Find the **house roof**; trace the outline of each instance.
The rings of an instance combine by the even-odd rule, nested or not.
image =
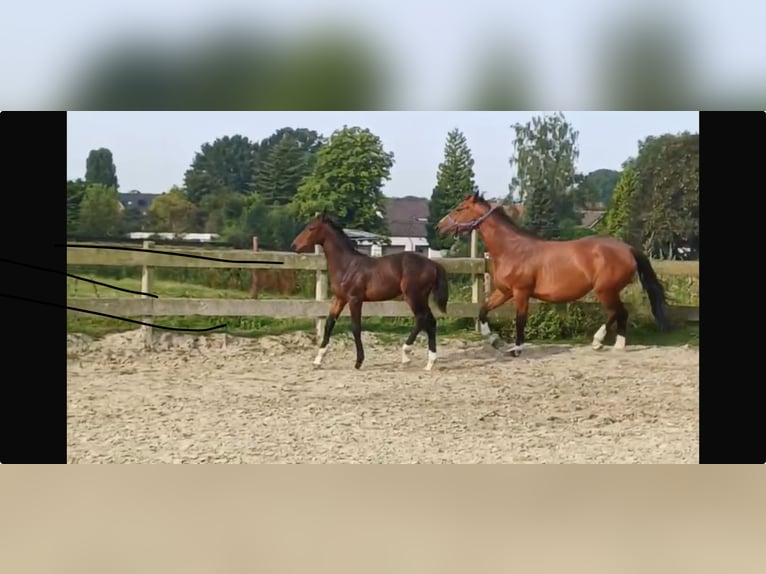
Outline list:
[[[385,237],[378,234],[373,233],[360,230],[344,228],[343,230],[346,235],[351,239],[355,241],[369,241],[374,243],[383,241]]]
[[[605,209],[582,210],[582,217],[580,225],[586,228],[591,228],[599,222],[606,212]],[[504,206],[505,211],[516,221],[520,221],[524,214],[524,204],[512,204]],[[490,204],[494,207],[499,202],[495,201],[490,201]]]
[[[605,210],[586,210],[582,212],[582,216],[581,225],[587,228],[591,228],[600,221],[606,212]]]
[[[404,197],[386,198],[385,211],[385,219],[391,236],[416,237],[426,238],[426,226],[429,215],[429,199],[421,197],[406,196]]]
[[[145,212],[151,204],[153,200],[157,198],[158,194],[151,194],[139,192],[138,190],[131,190],[130,192],[124,193],[118,193],[118,198],[121,204],[125,207],[131,206],[139,209]]]

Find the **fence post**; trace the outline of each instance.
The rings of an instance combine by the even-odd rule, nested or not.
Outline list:
[[[142,269],[142,274],[141,291],[145,293],[151,293],[153,289],[153,268],[144,265]],[[153,328],[149,326],[143,325],[141,327],[143,333],[144,347],[147,350],[151,350],[152,346],[153,332]],[[154,241],[143,241],[143,249],[152,249],[155,245]],[[144,317],[143,321],[151,323],[153,320],[153,316]],[[151,300],[152,298],[142,294],[142,298]]]
[[[472,288],[472,302],[478,304],[483,302],[484,298],[484,269],[479,273],[475,275],[474,274]],[[478,247],[478,231],[474,228],[471,233],[470,256],[473,259],[479,258]],[[475,322],[475,328],[478,333],[480,331],[478,316]]]
[[[327,271],[317,270],[316,275],[315,300],[319,301],[323,301],[327,299],[328,286],[327,277]],[[323,317],[316,319],[316,326],[317,342],[321,341],[324,333],[326,319]],[[321,246],[315,244],[315,252],[316,256],[323,255],[323,250]]]
[[[251,298],[256,299],[258,298],[258,280],[257,269],[251,269]],[[258,237],[253,235],[252,240],[252,250],[257,253],[259,249],[258,242]]]
[[[485,300],[487,299],[492,291],[492,274],[490,273],[491,267],[491,260],[488,252],[484,254],[485,266],[485,270],[484,279],[485,277],[484,294]]]

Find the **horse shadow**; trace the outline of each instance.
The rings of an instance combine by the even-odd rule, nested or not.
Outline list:
[[[499,362],[506,362],[534,360],[538,360],[559,354],[572,352],[573,347],[566,345],[537,345],[525,347],[520,356],[515,357],[509,353],[511,345],[507,345],[499,348],[494,347],[486,343],[482,345],[473,346],[453,351],[449,354],[440,358],[439,362],[457,369],[462,366],[471,367],[488,365]]]

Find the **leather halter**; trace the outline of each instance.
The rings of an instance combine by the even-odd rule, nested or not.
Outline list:
[[[494,211],[501,206],[497,205],[488,210],[486,213],[475,219],[465,222],[457,222],[448,214],[445,218],[455,227],[455,232],[471,230],[471,231],[476,228],[488,218]]]

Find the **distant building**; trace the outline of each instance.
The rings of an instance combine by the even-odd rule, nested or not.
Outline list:
[[[138,209],[144,217],[147,213],[149,208],[153,200],[160,196],[157,194],[153,194],[143,193],[137,190],[132,190],[126,193],[118,193],[118,198],[120,202],[125,209],[132,207]]]
[[[429,216],[429,199],[421,197],[406,196],[386,198],[384,218],[390,233],[390,245],[384,246],[384,252],[413,251],[423,253],[429,252],[426,228]]]

